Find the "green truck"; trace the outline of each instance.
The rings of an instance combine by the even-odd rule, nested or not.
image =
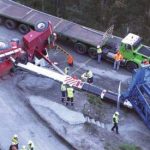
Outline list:
[[[119,47],[114,47],[112,41],[110,44],[106,43],[107,44],[103,46],[103,58],[110,61],[110,60],[112,61],[114,60],[114,56],[117,52],[119,50],[123,56],[124,60],[122,61],[121,65],[126,67],[128,69],[126,70],[132,71],[132,70],[137,68],[141,66],[142,63],[145,59],[149,61],[150,63],[150,49],[142,44],[142,38],[137,35],[133,34],[134,33],[129,33],[126,37],[122,39],[120,45],[119,43]]]

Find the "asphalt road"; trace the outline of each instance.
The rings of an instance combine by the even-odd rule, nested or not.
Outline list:
[[[27,100],[25,96],[21,94],[19,90],[18,90],[15,85],[15,81],[12,77],[10,78],[9,76],[4,78],[6,79],[2,81],[0,81],[1,86],[0,87],[0,106],[1,104],[0,115],[1,120],[0,127],[0,144],[3,150],[7,150],[9,146],[11,143],[11,139],[14,134],[17,134],[19,137],[19,146],[23,145],[27,145],[28,140],[32,140],[34,142],[36,150],[42,150],[40,149],[48,150],[52,149],[53,150],[57,149],[58,150],[68,150],[70,149],[68,145],[64,143],[61,139],[57,137],[55,133],[47,126],[44,123],[28,106]]]
[[[69,67],[69,74],[72,76],[76,76],[81,79],[81,75],[88,69],[92,71],[94,75],[94,84],[98,86],[114,92],[117,92],[120,80],[122,83],[122,90],[124,91],[127,89],[128,85],[128,84],[131,79],[132,74],[125,69],[120,67],[120,69],[121,70],[117,71],[113,69],[113,64],[109,62],[105,61],[102,61],[99,65],[97,61],[98,60],[94,60],[87,56],[78,54],[73,50],[73,46],[69,43],[61,43],[61,46],[68,52],[73,55],[74,59],[74,65],[73,67]],[[49,52],[49,56],[52,61],[54,61],[58,62],[58,66],[63,70],[67,65],[68,67],[66,57],[63,52],[58,49],[59,50],[52,50]]]

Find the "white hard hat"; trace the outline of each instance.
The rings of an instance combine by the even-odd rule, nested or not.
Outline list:
[[[101,92],[106,93],[108,91],[105,89]]]
[[[56,36],[56,33],[53,33],[54,36]]]
[[[97,45],[97,48],[100,48],[100,45]]]
[[[10,143],[13,145],[16,145],[16,143],[14,142]]]
[[[28,144],[32,144],[32,141],[30,140],[29,139]]]
[[[21,147],[24,149],[27,147],[24,145]]]
[[[70,87],[72,87],[72,84],[69,84]]]
[[[118,115],[119,115],[119,112],[116,111],[115,114]]]
[[[16,134],[12,137],[17,138],[18,138],[18,135]]]

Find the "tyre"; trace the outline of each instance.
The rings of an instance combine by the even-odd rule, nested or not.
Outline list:
[[[24,24],[20,24],[18,28],[19,32],[23,34],[25,34],[29,32],[30,31],[30,27],[28,25]]]
[[[2,24],[4,20],[4,18],[0,17],[0,24]]]
[[[81,43],[75,43],[74,48],[76,52],[83,55],[83,54],[87,53],[87,46]]]
[[[17,23],[15,21],[8,19],[5,21],[5,26],[9,29],[15,29],[17,25]]]
[[[47,22],[40,22],[36,23],[36,24],[34,28],[35,28],[35,31],[42,32],[46,30],[47,28],[48,30],[49,23]]]
[[[88,54],[92,59],[96,59],[97,57],[97,49],[93,47],[92,47],[88,49]]]
[[[127,62],[126,67],[129,72],[132,72],[133,70],[138,68],[138,65],[136,63],[132,62]]]

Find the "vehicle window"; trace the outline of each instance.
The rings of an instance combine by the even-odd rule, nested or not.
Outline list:
[[[126,49],[128,50],[132,50],[131,45],[126,45]]]
[[[134,43],[133,48],[133,49],[137,49],[141,44],[142,39],[141,38],[136,42]]]
[[[138,44],[134,44],[133,47],[135,49],[136,49],[142,44],[140,43],[136,43]]]

